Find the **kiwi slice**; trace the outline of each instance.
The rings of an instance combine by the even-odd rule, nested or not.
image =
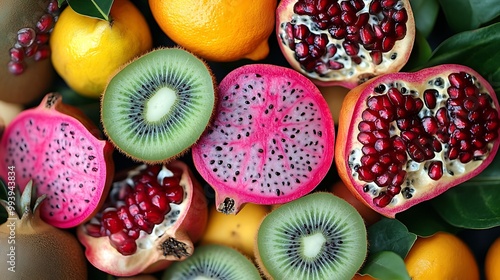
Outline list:
[[[322,192],[316,192],[285,204],[274,210],[266,216],[261,224],[257,235],[256,252],[257,262],[265,275],[270,279],[346,279],[350,280],[361,267],[367,255],[367,234],[365,225],[362,218],[355,208],[342,199],[330,193]]]
[[[167,280],[186,280],[191,279],[230,280],[234,279],[241,280],[257,280],[261,279],[258,269],[248,258],[238,251],[225,245],[211,244],[197,247],[192,255],[186,259],[180,262],[175,262],[166,269],[162,275],[162,279]]]
[[[118,150],[135,160],[148,163],[155,163],[164,162],[179,156],[196,142],[210,121],[215,103],[215,81],[210,69],[205,62],[189,52],[179,48],[163,48],[154,50],[135,59],[120,70],[110,80],[101,99],[101,119],[105,133]]]

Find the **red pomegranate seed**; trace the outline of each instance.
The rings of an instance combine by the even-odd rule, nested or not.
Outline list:
[[[366,26],[371,26],[368,23],[370,16],[369,14],[365,12],[358,15],[358,18],[355,23],[355,26],[359,28]]]
[[[165,212],[162,216],[162,213],[158,213],[157,211],[148,211],[144,213],[144,218],[149,222],[153,224],[159,224],[163,221],[165,217],[164,217],[166,213]]]
[[[394,13],[392,17],[396,22],[401,23],[407,23],[405,22],[409,19],[408,18],[407,14],[406,9],[402,8],[404,9],[398,10],[395,12]]]
[[[426,132],[432,135],[436,134],[438,130],[438,126],[437,122],[435,118],[431,116],[427,116],[427,117],[422,118],[422,124]]]
[[[395,43],[395,39],[391,37],[384,37],[382,40],[382,50],[383,52],[387,52],[391,50],[394,47]]]
[[[370,2],[369,10],[370,14],[377,14],[381,12],[382,11],[382,7],[380,1],[381,0],[374,0]]]
[[[496,131],[498,129],[499,125],[498,121],[494,121],[490,120],[485,122],[484,127],[485,127],[487,131]]]
[[[359,33],[360,38],[361,42],[365,45],[370,44],[374,41],[375,37],[374,38],[373,30],[371,26],[372,25],[366,25],[360,28]]]
[[[459,153],[459,159],[461,163],[467,163],[471,161],[472,159],[473,158],[471,153],[467,152],[463,152]]]
[[[333,70],[338,70],[344,68],[344,65],[341,63],[336,61],[330,60],[328,63],[328,67]]]
[[[358,18],[355,11],[349,12],[351,11],[345,11],[341,13],[341,18],[346,25],[354,25],[356,22]]]
[[[479,89],[477,87],[473,86],[466,86],[464,90],[465,96],[469,97],[478,95],[479,93]]]
[[[366,145],[362,147],[362,153],[365,155],[374,155],[378,153],[374,147],[370,145]]]
[[[403,183],[406,176],[406,171],[402,170],[400,170],[393,178],[392,182],[391,183],[392,185],[399,186]]]
[[[40,61],[49,58],[51,53],[50,48],[48,45],[39,45],[39,46],[34,55],[33,58],[36,61]]]
[[[468,82],[466,78],[464,77],[463,73],[453,73],[448,76],[449,83],[450,81],[451,86],[459,88],[464,88],[467,86]]]
[[[492,132],[487,132],[484,136],[484,140],[487,142],[491,142],[498,138],[498,133],[494,131],[490,131]]]
[[[389,138],[390,136],[389,132],[388,131],[380,130],[375,130],[374,132],[373,130],[373,135],[378,139],[382,139]]]
[[[48,4],[47,9],[46,11],[51,14],[57,14],[59,11],[58,1],[56,0],[51,0]]]
[[[373,110],[367,109],[363,111],[362,115],[362,119],[366,121],[370,121],[373,122],[380,118],[379,117],[378,112]]]
[[[381,164],[377,163],[373,164],[375,165],[372,165],[370,170],[373,174],[377,175],[381,175],[385,170],[385,169]]]
[[[135,240],[137,240],[140,236],[140,230],[138,229],[134,230],[134,229],[130,230],[129,230],[127,234],[128,236],[129,237]]]
[[[50,14],[45,14],[43,15],[42,15],[36,24],[36,28],[42,33],[44,33],[49,32],[51,28],[52,28],[54,23],[54,19],[52,15]]]
[[[135,223],[139,228],[140,229],[149,234],[151,233],[155,225],[147,221],[146,220],[142,214],[137,214],[135,215],[134,216],[134,221]]]
[[[171,187],[167,188],[166,193],[166,195],[169,201],[176,204],[180,204],[183,200],[183,194],[184,196],[183,190],[181,186],[174,186],[176,187]]]
[[[335,26],[333,27],[328,29],[328,31],[332,37],[339,40],[344,38],[347,34],[347,33],[346,29],[342,27]]]
[[[93,237],[101,237],[101,226],[96,224],[88,223],[84,225],[86,226],[85,227],[87,234]]]
[[[11,60],[11,61],[15,62],[19,62],[23,60],[24,58],[24,51],[20,48],[19,48],[14,47],[10,49],[9,52]]]
[[[387,173],[385,173],[377,177],[375,181],[378,186],[380,187],[384,187],[388,186],[391,180],[391,179]]]
[[[308,56],[309,54],[309,49],[308,45],[304,42],[300,42],[295,45],[295,54],[296,54],[298,58],[303,58]]]
[[[387,170],[391,172],[395,169],[392,168],[396,168],[397,170],[397,166],[390,164],[393,162],[391,154],[387,153],[380,155],[378,162],[384,165],[384,166],[388,166],[387,169]],[[382,146],[381,153],[388,149],[383,149],[383,147]],[[377,141],[381,141],[380,139]]]
[[[130,215],[134,216],[138,214],[141,214],[142,212],[138,205],[134,204],[129,206],[128,210],[130,214]]]
[[[360,132],[369,132],[374,130],[375,128],[375,123],[373,122],[362,121],[358,124],[358,128]]]
[[[399,1],[397,0],[381,0],[381,6],[386,9],[391,8]]]
[[[122,231],[124,229],[123,224],[120,220],[116,211],[115,210],[111,210],[111,211],[104,212],[102,218],[102,226],[112,234],[115,233]]]
[[[342,10],[340,9],[340,5],[338,3],[334,2],[329,6],[327,10],[327,14],[330,16],[336,16],[340,15]]]
[[[350,2],[346,1],[342,1],[340,4],[340,9],[341,7],[342,11],[344,11],[356,13],[357,10],[356,9]]]
[[[405,99],[402,93],[396,88],[389,88],[387,92],[387,96],[388,96],[391,103],[397,106],[401,106],[405,101]]]
[[[375,122],[375,126],[377,130],[385,130],[383,131],[389,130],[390,126],[390,123],[385,121],[385,120],[380,119],[376,121]]]
[[[134,239],[128,236],[125,232],[121,231],[110,235],[109,237],[110,243],[113,247],[123,255],[131,255],[136,252],[137,249],[137,245]]]
[[[360,179],[366,182],[372,182],[374,181],[376,176],[371,172],[369,167],[367,166],[360,166],[357,171]]]
[[[391,183],[391,185],[387,187],[387,192],[391,195],[396,195],[400,193],[401,189],[402,188],[398,185],[392,185]]]
[[[350,56],[356,56],[359,51],[359,45],[352,42],[346,41],[343,42],[343,47],[345,50],[346,54],[347,54]]]
[[[378,161],[378,157],[373,155],[365,155],[361,157],[360,161],[363,166],[370,166],[374,164]]]
[[[315,9],[314,5],[312,3],[296,2],[294,6],[294,12],[299,15],[306,15],[314,13]]]
[[[124,227],[129,230],[133,228],[134,228],[133,219],[133,218],[128,212],[126,207],[125,206],[121,206],[117,211],[118,217],[123,223]]]
[[[389,194],[384,192],[381,192],[378,196],[373,199],[374,204],[379,207],[385,207],[391,202],[392,198],[393,197]]]
[[[406,35],[406,30],[407,32],[406,25],[401,23],[396,23],[395,27],[394,28],[395,39],[398,40],[399,40],[403,39]]]
[[[19,75],[23,73],[25,70],[25,65],[22,61],[20,62],[10,61],[7,66],[8,66],[8,70],[11,74],[15,75]]]
[[[424,102],[427,108],[428,107],[430,109],[434,109],[436,106],[438,91],[434,89],[426,89],[423,94]]]
[[[370,56],[372,60],[373,64],[378,65],[382,63],[382,52],[378,51],[371,51],[370,54]]]
[[[440,161],[432,161],[429,165],[428,171],[428,175],[431,179],[435,180],[439,180],[442,176],[443,175],[443,171],[442,162]]]
[[[395,24],[393,20],[389,18],[385,19],[380,23],[380,25],[382,30],[386,36],[391,36],[395,33],[394,32],[395,27],[394,29]]]
[[[388,150],[391,146],[389,139],[379,139],[375,141],[374,146],[375,149],[380,152]]]
[[[316,5],[316,9],[319,11],[325,11],[328,7],[330,1],[326,0],[319,0]]]
[[[38,49],[38,44],[33,44],[29,46],[24,48],[24,53],[26,57],[30,57],[34,56]]]
[[[35,41],[36,33],[34,29],[30,28],[21,28],[17,33],[17,43],[19,43],[19,45],[23,47],[27,47],[31,46],[34,42]]]
[[[300,24],[301,25],[296,25],[293,27],[293,31],[294,37],[301,40],[307,38],[307,37],[310,33],[308,28],[306,25]]]
[[[50,35],[49,33],[39,33],[35,35],[37,36],[36,37],[35,42],[40,45],[46,44],[48,42]]]

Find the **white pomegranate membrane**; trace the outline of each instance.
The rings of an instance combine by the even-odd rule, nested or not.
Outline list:
[[[211,125],[192,150],[194,164],[201,175],[216,191],[216,204],[219,211],[227,213],[237,213],[244,203],[269,204],[284,203],[305,195],[315,188],[327,173],[333,160],[334,126],[328,105],[318,89],[306,77],[291,69],[274,65],[254,64],[241,67],[232,71],[220,82],[217,112]]]
[[[371,81],[362,91],[353,111],[352,121],[345,124],[351,127],[341,129],[350,129],[344,154],[347,171],[359,195],[374,209],[387,216],[392,216],[421,201],[429,199],[476,175],[488,165],[495,155],[499,144],[499,106],[494,92],[489,84],[473,70],[459,65],[445,65],[422,70],[416,73],[406,73],[390,74]]]
[[[348,1],[302,0],[285,0],[280,3],[277,12],[277,19],[276,30],[281,49],[292,66],[321,85],[329,85],[338,84],[350,88],[380,74],[398,71],[405,63],[412,48],[414,39],[414,23],[413,16],[409,1],[397,0],[352,0]]]

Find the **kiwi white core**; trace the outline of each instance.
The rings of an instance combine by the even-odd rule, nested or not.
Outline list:
[[[177,93],[172,89],[168,87],[162,87],[154,94],[152,96],[146,103],[145,110],[145,119],[150,122],[155,122],[159,121],[170,112],[178,97]]]
[[[202,276],[197,276],[192,280],[217,280],[217,279],[209,277],[208,277],[201,275]]]
[[[303,253],[306,258],[313,258],[317,257],[320,253],[326,241],[327,241],[323,234],[319,232],[317,232],[317,233],[302,237],[302,243]]]

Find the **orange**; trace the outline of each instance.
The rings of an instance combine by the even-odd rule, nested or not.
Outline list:
[[[366,225],[368,226],[380,220],[380,218],[383,216],[372,209],[356,198],[352,193],[342,181],[338,181],[333,185],[331,190],[333,194],[345,200],[355,208],[360,214],[364,220]]]
[[[492,244],[489,248],[486,255],[485,260],[485,272],[486,280],[499,280],[500,278],[500,237],[498,237]]]
[[[69,6],[63,10],[53,30],[50,41],[52,53],[51,57],[55,70],[72,89],[81,95],[94,98],[100,97],[110,78],[121,67],[135,57],[149,50],[152,46],[152,36],[146,19],[137,7],[128,0],[115,0],[111,9],[109,21],[88,17],[77,13]]]
[[[264,59],[269,53],[268,37],[274,30],[277,0],[202,0],[148,0],[154,18],[160,27],[168,37],[181,46],[206,60],[222,62],[233,61],[245,58],[253,60]]]
[[[465,280],[475,280],[479,279],[479,270],[477,262],[472,252],[465,242],[456,236],[452,234],[444,232],[439,232],[429,237],[418,237],[415,243],[410,250],[405,260],[405,265],[412,280],[446,279]]]

